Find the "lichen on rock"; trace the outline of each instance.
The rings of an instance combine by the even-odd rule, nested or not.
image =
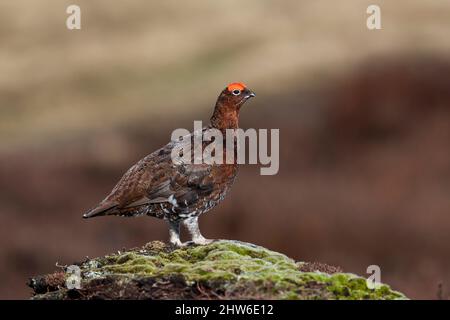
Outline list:
[[[386,285],[380,285],[375,289],[369,289],[364,278],[348,273],[342,273],[339,268],[319,264],[296,262],[284,255],[249,243],[221,240],[205,246],[190,246],[182,248],[175,248],[158,241],[151,242],[143,247],[131,249],[125,252],[85,261],[79,264],[82,276],[81,289],[65,289],[64,277],[59,277],[61,284],[55,285],[55,277],[51,275],[32,279],[29,284],[35,291],[34,299],[212,299],[217,298],[228,299],[407,299],[404,295],[391,289]],[[43,279],[47,278],[54,280],[46,287]],[[38,283],[39,278],[39,288],[32,285]]]

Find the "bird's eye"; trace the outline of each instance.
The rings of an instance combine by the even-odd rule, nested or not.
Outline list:
[[[241,90],[236,89],[232,91],[232,94],[236,96],[240,94],[241,92]]]

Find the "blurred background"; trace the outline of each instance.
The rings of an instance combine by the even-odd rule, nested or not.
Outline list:
[[[112,217],[83,220],[80,216],[106,196],[124,172],[139,159],[168,142],[173,128],[192,128],[194,120],[208,121],[217,95],[230,81],[243,81],[258,95],[241,112],[242,128],[280,128],[280,170],[277,176],[261,176],[256,165],[243,165],[233,190],[221,205],[201,218],[201,227],[206,237],[234,239],[256,243],[303,261],[318,261],[342,267],[346,271],[365,275],[367,266],[374,264],[381,266],[381,280],[412,298],[448,298],[450,288],[450,1],[439,1],[327,1],[194,1],[189,3],[172,0],[160,1],[14,1],[0,0],[0,299],[28,298],[31,291],[24,285],[30,276],[54,271],[56,262],[66,264],[136,246],[152,240],[168,240],[166,222],[146,217],[131,219]],[[66,7],[72,3],[81,6],[82,30],[66,29]],[[382,30],[367,30],[367,6],[376,3],[381,7]]]

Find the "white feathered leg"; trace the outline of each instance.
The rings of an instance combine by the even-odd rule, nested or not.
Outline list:
[[[169,221],[169,227],[170,243],[176,246],[183,246],[183,245],[180,239],[180,223],[177,221]]]
[[[197,216],[195,217],[188,218],[183,221],[183,222],[192,238],[192,242],[195,244],[200,245],[205,245],[210,243],[214,241],[214,240],[204,238],[201,233],[199,227],[198,221],[198,217]]]

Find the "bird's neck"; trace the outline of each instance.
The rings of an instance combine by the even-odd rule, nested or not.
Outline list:
[[[214,112],[212,116],[210,121],[212,127],[222,130],[227,129],[237,129],[239,126],[239,109],[234,106],[232,106],[218,102],[215,107]]]

